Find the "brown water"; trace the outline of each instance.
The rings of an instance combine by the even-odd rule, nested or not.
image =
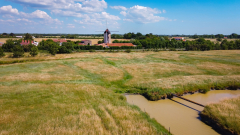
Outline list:
[[[201,121],[199,116],[199,112],[203,110],[204,108],[202,107],[189,102],[178,98],[174,98],[171,100],[167,99],[165,100],[153,101],[149,101],[144,97],[140,95],[126,95],[127,101],[128,103],[136,105],[143,111],[148,113],[149,114],[151,118],[155,118],[155,119],[168,130],[170,126],[170,132],[175,135],[219,135],[216,131],[212,129],[212,128]],[[218,102],[221,100],[226,98],[230,98],[240,96],[240,91],[221,90],[217,90],[215,91],[211,91],[205,94],[197,93],[196,94],[183,96],[183,97],[199,103],[205,105],[212,103]]]

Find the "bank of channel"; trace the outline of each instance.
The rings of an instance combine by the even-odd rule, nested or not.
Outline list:
[[[150,117],[154,118],[162,125],[167,129],[171,128],[170,129],[170,132],[175,135],[219,135],[219,133],[218,133],[209,126],[202,122],[199,113],[205,108],[198,105],[189,102],[179,98],[175,98],[156,101],[149,101],[144,97],[140,95],[126,95],[127,101],[128,103],[133,104],[137,106],[143,111],[149,114],[151,116]],[[213,91],[210,91],[205,94],[199,93],[198,93],[191,95],[187,95],[183,96],[183,97],[201,104],[206,105],[210,103],[215,103],[226,98],[233,98],[239,96],[240,96],[240,90],[235,91],[229,90],[217,90]]]

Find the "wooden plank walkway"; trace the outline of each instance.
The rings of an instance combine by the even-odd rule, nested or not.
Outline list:
[[[182,99],[195,104],[200,106],[205,107],[205,106],[201,104],[190,100],[182,97],[180,96],[175,95],[177,94],[171,94],[174,96]]]

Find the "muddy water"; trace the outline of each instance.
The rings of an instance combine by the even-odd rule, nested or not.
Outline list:
[[[152,118],[154,118],[162,125],[168,130],[170,126],[170,132],[175,135],[218,135],[218,133],[212,129],[212,128],[201,121],[199,115],[198,115],[204,108],[200,106],[194,104],[178,98],[173,98],[172,100],[166,99],[167,100],[152,101],[148,101],[147,99],[140,95],[126,95],[127,101],[128,103],[136,105],[143,111],[147,112]],[[205,94],[198,93],[196,94],[183,96],[186,98],[204,105],[211,103],[219,102],[221,100],[225,98],[230,98],[240,96],[240,90],[236,91],[223,90],[220,90],[216,91],[211,91]]]

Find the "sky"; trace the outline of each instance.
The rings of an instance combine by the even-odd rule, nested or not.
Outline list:
[[[0,33],[6,32],[7,33],[53,33],[76,34],[102,34],[107,27],[114,34],[122,34],[130,32],[146,34],[151,33],[161,35],[172,35],[176,34],[180,35],[207,34],[226,34],[226,35],[234,33],[240,34],[240,0],[0,0]]]

